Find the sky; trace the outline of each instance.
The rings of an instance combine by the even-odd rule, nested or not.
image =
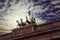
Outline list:
[[[11,32],[12,29],[17,28],[17,25],[16,20],[19,20],[19,22],[21,17],[25,23],[26,20],[26,16],[29,18],[33,17],[32,16],[36,19],[36,23],[37,25],[49,22],[58,21],[60,20],[60,0],[0,0],[0,33],[2,34]]]

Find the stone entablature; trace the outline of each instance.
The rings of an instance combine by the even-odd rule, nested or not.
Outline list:
[[[3,35],[0,36],[0,40],[18,40],[16,39],[20,40],[18,39],[23,40],[46,40],[44,39],[49,40],[51,40],[55,38],[60,38],[60,21],[57,22],[49,23],[43,25],[37,26],[35,24],[31,24],[23,27],[21,28],[17,28],[13,30],[12,31],[11,33]]]

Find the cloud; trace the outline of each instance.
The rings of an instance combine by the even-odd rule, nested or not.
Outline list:
[[[15,28],[17,28],[17,23],[16,23],[16,20],[19,20],[20,21],[20,18],[22,18],[23,19],[23,21],[26,21],[26,16],[29,17],[28,12],[29,10],[32,10],[32,5],[33,3],[28,2],[28,0],[21,0],[18,3],[15,3],[16,2],[16,0],[14,0],[12,2],[10,2],[11,6],[9,7],[7,4],[9,2],[9,0],[6,0],[6,2],[5,2],[5,7],[3,8],[5,11],[2,11],[0,12],[0,15],[2,15],[3,18],[0,19],[0,28],[2,28],[0,30],[2,29],[3,30],[4,29],[4,30],[11,30]],[[3,31],[2,32],[4,33]],[[4,31],[7,32],[7,31]],[[6,2],[7,2],[7,3]],[[30,8],[29,7],[30,7]],[[29,9],[28,8],[29,8]],[[4,18],[4,19],[3,18]],[[3,19],[3,20],[2,19]]]
[[[3,7],[3,10],[5,10],[5,11],[0,11],[0,14],[2,17],[0,17],[1,19],[0,19],[0,28],[5,30],[12,30],[12,29],[17,28],[17,23],[16,23],[16,20],[19,20],[20,21],[20,18],[22,18],[24,22],[26,21],[26,18],[25,18],[26,16],[31,18],[33,13],[33,17],[37,17],[35,18],[36,19],[36,24],[40,25],[39,24],[42,24],[47,22],[47,19],[45,20],[45,18],[47,18],[47,15],[55,15],[55,14],[52,14],[52,12],[49,13],[49,14],[47,14],[49,10],[49,7],[50,5],[49,4],[50,4],[50,0],[48,4],[45,2],[43,3],[40,0],[36,2],[36,1],[34,2],[34,0],[7,0],[5,1],[5,7]],[[54,2],[51,2],[52,4],[54,4]],[[28,15],[30,13],[31,15],[30,16]],[[50,17],[48,17],[48,20]],[[40,5],[40,3],[42,4]],[[47,6],[45,4],[47,4]],[[44,5],[46,6],[44,7]],[[57,7],[56,5],[55,7]],[[36,4],[38,4],[36,5]],[[9,5],[11,5],[9,6]],[[44,0],[43,0],[44,1]],[[7,3],[8,3],[8,4]],[[45,4],[44,3],[45,3]],[[42,15],[43,14],[43,15]],[[4,32],[3,33],[4,33]]]

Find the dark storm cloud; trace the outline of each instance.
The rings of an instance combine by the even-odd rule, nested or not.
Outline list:
[[[24,16],[25,17],[28,16],[26,17],[31,17],[33,13],[33,17],[35,17],[37,21],[35,22],[38,24],[42,24],[47,22],[48,21],[54,21],[55,19],[55,21],[60,19],[60,10],[59,12],[60,8],[54,6],[59,6],[60,3],[58,2],[56,3],[55,1],[53,4],[53,0],[6,0],[8,1],[4,0],[0,0],[1,4],[0,3],[0,8],[2,8],[5,10],[1,11],[0,12],[0,27],[1,29],[10,30],[11,30],[17,27],[16,24],[16,20],[20,20],[20,18],[21,16],[24,22],[25,20]],[[3,33],[4,30],[2,31]],[[28,14],[29,12],[29,16]],[[5,2],[6,2],[6,3],[5,4]],[[3,8],[3,7],[4,7],[5,8]],[[4,32],[4,33],[5,33],[6,32]],[[1,32],[1,31],[0,31],[0,32]]]
[[[51,3],[52,2],[56,0],[33,0],[34,4],[34,7],[38,6],[42,6],[42,14],[41,11],[38,13],[33,14],[38,18],[42,18],[43,19],[51,22],[52,20],[52,22],[55,21],[60,20],[60,16],[55,16],[57,15],[60,14],[60,13],[57,14],[56,11],[57,13],[60,9],[60,8],[56,7],[54,7],[60,5],[60,3],[59,2],[55,4]],[[47,9],[47,10],[44,9],[48,8]],[[31,13],[30,11],[29,13]],[[55,15],[53,15],[54,13]],[[44,12],[44,10],[45,10],[45,11]],[[50,14],[51,14],[51,15],[50,16]]]
[[[0,2],[4,3],[6,0],[0,0]]]
[[[5,0],[0,0],[0,6],[1,10],[4,5]]]
[[[59,16],[58,17],[56,15],[47,15],[51,13],[53,14],[56,14],[56,12],[60,10],[60,8],[55,8],[55,6],[58,6],[60,3],[57,3],[57,4],[53,4],[51,2],[53,2],[54,0],[28,0],[28,2],[31,2],[32,1],[34,3],[33,8],[37,6],[42,6],[42,9],[43,10],[41,14],[41,11],[38,13],[36,12],[34,15],[36,15],[36,17],[40,18],[41,17],[43,19],[49,21],[55,20],[57,18],[58,19]],[[8,13],[5,13],[5,11],[7,11],[8,9],[11,6],[10,2],[13,2],[14,0],[10,0],[8,1],[6,8],[4,12],[0,12],[0,15],[7,15]],[[28,11],[29,15],[31,15],[31,12],[32,10],[37,10],[37,9],[32,9],[32,10]],[[1,3],[4,3],[6,0],[0,0]],[[17,3],[20,2],[20,0],[16,0],[16,2],[15,3]],[[0,8],[2,8],[4,4],[1,5]],[[30,9],[31,6],[28,9]],[[47,8],[47,10],[45,10]],[[53,18],[51,19],[51,18]],[[45,11],[44,10],[45,10]],[[53,12],[53,13],[52,12]]]

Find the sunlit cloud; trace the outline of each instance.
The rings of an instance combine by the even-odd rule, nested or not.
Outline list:
[[[3,21],[1,20],[1,24],[3,24],[3,25],[1,25],[2,29],[5,29],[5,30],[12,30],[12,29],[17,28],[17,23],[16,23],[16,20],[19,20],[20,21],[20,18],[22,18],[24,22],[26,21],[26,16],[29,17],[29,15],[28,15],[28,11],[32,10],[33,3],[27,2],[28,0],[25,1],[25,0],[20,0],[20,2],[18,2],[17,4],[15,4],[16,0],[14,0],[13,2],[10,3],[12,5],[9,8],[7,4],[8,3],[9,0],[6,0],[4,9],[6,10],[3,14],[0,14],[3,15],[3,17],[5,19],[5,21]],[[6,15],[3,15],[3,14],[6,14]],[[6,3],[6,2],[8,2]],[[29,7],[30,7],[30,8]],[[28,8],[29,8],[29,9]],[[4,23],[4,24],[3,23]]]
[[[35,17],[36,20],[36,23],[38,26],[40,24],[46,23],[47,21],[50,21],[48,20],[50,17],[47,18],[46,16],[48,16],[48,15],[56,15],[56,14],[54,14],[54,12],[50,12],[49,7],[51,5],[48,2],[47,3],[45,2],[45,3],[41,3],[41,1],[46,1],[46,0],[39,0],[37,2],[33,0],[7,0],[4,2],[4,5],[2,9],[0,9],[0,29],[2,30],[1,32],[3,31],[3,33],[7,32],[7,33],[10,32],[10,30],[14,29],[14,28],[17,28],[17,23],[16,23],[16,20],[19,20],[20,21],[20,18],[22,18],[24,22],[26,21],[26,15],[28,18],[31,18],[32,16]],[[59,4],[58,6],[54,4],[58,3],[59,1],[52,1],[51,4],[55,5],[55,8],[60,8]],[[28,12],[30,11],[30,16]],[[44,6],[46,7],[44,8]],[[47,13],[46,11],[48,11]],[[48,12],[50,12],[49,14]],[[9,31],[7,31],[8,29]],[[51,1],[49,0],[49,1]],[[48,5],[46,6],[46,5]],[[45,16],[45,15],[47,15]],[[46,4],[45,3],[46,3]],[[56,12],[57,13],[57,12]],[[47,14],[48,13],[48,14]],[[43,15],[42,14],[43,14]],[[42,15],[42,16],[41,15]],[[3,31],[4,30],[4,31]],[[5,30],[6,30],[6,31]]]

